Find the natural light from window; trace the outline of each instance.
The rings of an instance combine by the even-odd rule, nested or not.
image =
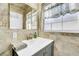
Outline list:
[[[22,14],[21,14],[14,12],[10,12],[10,29],[22,29],[22,24],[23,24],[22,20],[23,18]]]

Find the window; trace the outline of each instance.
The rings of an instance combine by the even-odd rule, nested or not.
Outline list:
[[[53,7],[52,4],[42,5],[44,6],[43,10],[44,18],[44,32],[73,32],[74,33],[79,32],[79,17],[78,19],[79,15],[78,17],[79,13],[79,10],[78,5],[79,7],[79,3],[56,3],[58,4],[53,4]]]
[[[26,25],[27,30],[35,29],[33,30],[37,29],[37,12],[32,12],[29,14],[25,16],[27,17],[26,20],[27,18]]]
[[[47,32],[58,31],[56,30],[61,31],[62,30],[61,27],[62,23],[61,25],[62,20],[62,16],[60,15],[61,13],[61,3],[60,5],[54,4],[50,4],[52,3],[45,5],[44,6],[44,10],[43,8],[44,16],[44,31]]]
[[[22,15],[18,13],[14,12],[10,12],[10,29],[22,29]]]
[[[31,26],[31,18],[32,20],[31,15],[28,15],[26,19],[27,19],[26,23],[26,27],[29,31],[32,27]]]
[[[45,6],[44,9],[44,31],[51,31],[51,21],[50,16],[51,18],[51,12],[50,7],[51,9],[51,4],[49,4]]]

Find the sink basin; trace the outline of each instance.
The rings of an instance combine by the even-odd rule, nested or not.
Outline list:
[[[16,41],[12,41],[11,44],[13,45],[13,49],[17,51],[21,50],[27,47],[27,43],[26,45],[25,43],[21,41],[15,40]]]
[[[27,47],[27,44],[24,43],[18,47],[13,48],[17,51],[21,50]]]

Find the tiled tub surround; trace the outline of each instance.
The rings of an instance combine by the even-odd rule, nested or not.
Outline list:
[[[4,56],[7,55],[5,56],[12,55],[11,51],[10,40],[12,37],[11,38],[11,33],[7,30],[9,26],[9,22],[8,24],[9,20],[9,17],[8,19],[9,12],[8,3],[0,3],[0,56]],[[5,30],[4,31],[4,29],[5,29]]]
[[[4,29],[1,30],[0,28],[0,56],[8,56],[12,55],[12,46],[10,42],[12,37],[11,38],[11,33],[7,30],[2,30]]]
[[[20,40],[21,42],[22,40],[27,40],[30,39],[30,36],[32,38],[34,37],[34,34],[36,31],[27,31],[27,30],[10,30],[11,33],[11,32],[13,37],[14,37],[15,40]],[[14,36],[13,36],[14,35]]]
[[[60,35],[56,36],[59,38],[55,41],[55,47],[56,47],[58,51],[57,55],[61,55],[61,56],[65,55],[69,56],[69,55],[73,56],[71,55],[79,55],[79,37],[76,37],[64,35]]]
[[[7,22],[9,22],[9,18],[8,17],[9,13],[8,10],[9,12],[8,7],[8,3],[0,3],[0,28],[6,28],[4,29],[8,28],[9,23]]]
[[[54,55],[57,56],[79,56],[79,34],[67,33],[42,33],[40,36],[45,38],[49,38],[55,41],[53,42],[55,43],[54,46]]]

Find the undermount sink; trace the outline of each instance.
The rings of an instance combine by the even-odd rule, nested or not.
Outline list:
[[[13,48],[14,50],[18,51],[23,49],[27,47],[27,44],[21,41],[18,41],[16,40],[12,42]]]
[[[27,47],[27,44],[24,43],[24,44],[18,47],[14,47],[14,50],[18,51],[23,49]]]

